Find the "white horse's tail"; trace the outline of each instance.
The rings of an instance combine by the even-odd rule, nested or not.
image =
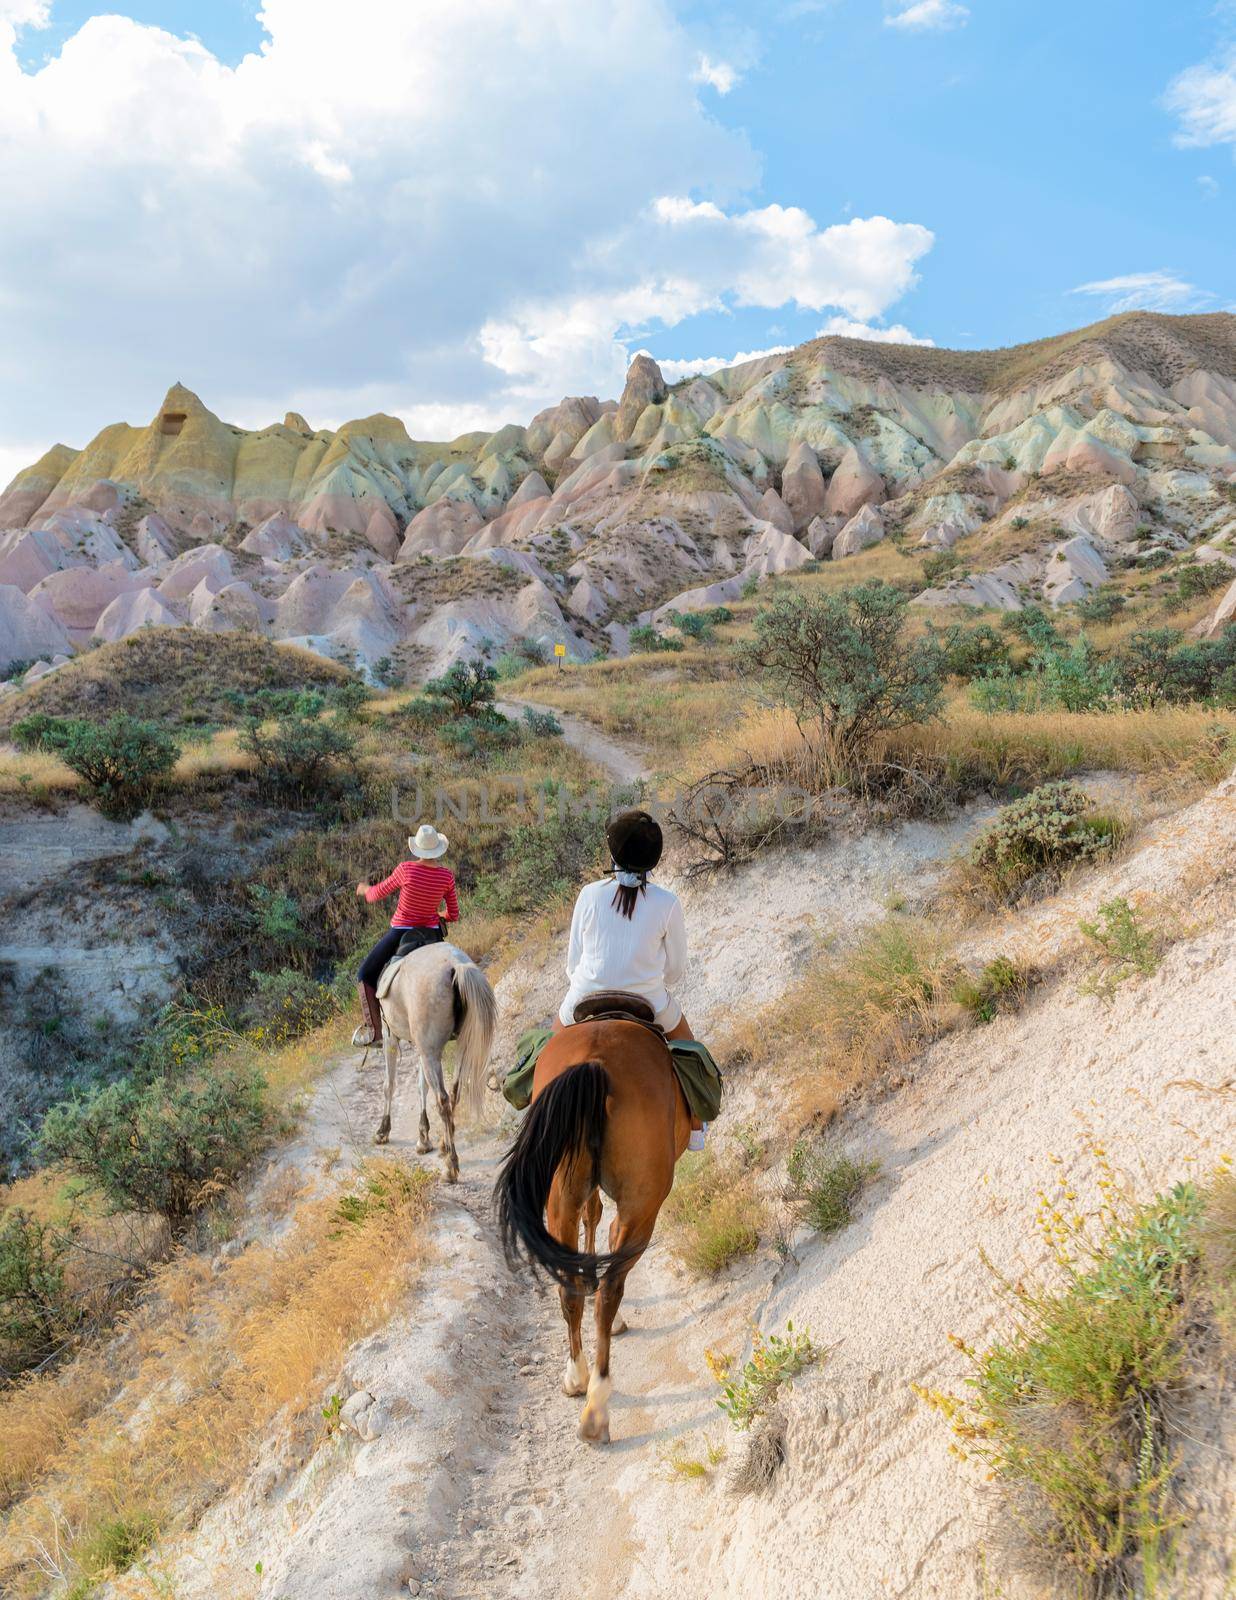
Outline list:
[[[458,1039],[458,1075],[459,1097],[466,1111],[473,1117],[479,1114],[482,1102],[484,1081],[497,1020],[497,1004],[494,992],[486,976],[477,965],[466,957],[453,965],[453,982],[463,1008],[463,1016]]]

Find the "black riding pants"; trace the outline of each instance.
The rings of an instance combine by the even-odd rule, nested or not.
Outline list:
[[[358,973],[358,982],[374,989],[385,965],[399,953],[407,953],[424,945],[441,942],[445,936],[440,927],[413,927],[409,928],[390,928],[378,941],[363,962]]]

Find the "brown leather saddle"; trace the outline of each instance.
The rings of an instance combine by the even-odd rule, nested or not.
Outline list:
[[[573,1021],[577,1023],[613,1020],[633,1022],[664,1038],[664,1030],[655,1021],[655,1013],[651,1005],[642,997],[621,991],[601,990],[586,996],[577,1003],[573,1012]]]

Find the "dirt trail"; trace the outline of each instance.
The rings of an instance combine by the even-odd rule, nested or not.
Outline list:
[[[620,784],[634,783],[650,774],[644,755],[616,740],[585,720],[553,707],[522,699],[508,698],[497,703],[497,709],[507,715],[518,716],[525,708],[555,716],[563,728],[564,741],[583,754]]]
[[[484,1595],[521,1600],[656,1600],[686,1591],[703,1600],[763,1592],[776,1600],[977,1600],[994,1592],[1025,1597],[1052,1593],[1003,1570],[992,1589],[982,1484],[948,1456],[948,1431],[912,1397],[911,1382],[957,1388],[966,1372],[948,1334],[982,1342],[1001,1315],[983,1252],[1012,1274],[1043,1264],[1032,1221],[1037,1188],[1057,1177],[1087,1182],[1078,1129],[1091,1123],[1145,1192],[1207,1167],[1236,1139],[1236,1104],[1196,1101],[1179,1080],[1217,1081],[1230,1068],[1236,945],[1222,923],[1176,946],[1157,977],[1124,989],[1111,1007],[1061,984],[1017,1015],[936,1045],[899,1094],[849,1119],[842,1134],[857,1155],[878,1155],[884,1169],[852,1225],[827,1242],[793,1232],[781,1257],[767,1248],[714,1283],[687,1280],[657,1240],[632,1274],[623,1308],[631,1329],[613,1347],[612,1445],[588,1448],[575,1437],[581,1402],[560,1392],[566,1342],[556,1296],[509,1276],[494,1237],[488,1194],[516,1119],[463,1134],[461,1184],[440,1194],[434,1261],[403,1312],[351,1352],[331,1391],[373,1393],[384,1421],[374,1439],[341,1433],[305,1462],[271,1463],[211,1513],[174,1570],[179,1600],[227,1594],[241,1600],[393,1600],[406,1594],[465,1600]],[[821,936],[844,936],[880,914],[889,885],[928,893],[946,857],[982,818],[978,810],[946,826],[918,825],[804,851],[777,862],[771,920],[768,868],[727,878],[723,892],[687,886],[688,920],[698,937],[682,999],[704,1033],[741,992],[775,994]],[[664,1454],[676,1440],[698,1461],[708,1441],[737,1450],[703,1361],[706,1346],[743,1353],[753,1324],[779,1329],[789,1317],[829,1348],[826,1362],[794,1386],[785,1464],[771,1496],[737,1502],[726,1493],[723,1467],[699,1481],[675,1480]],[[380,1112],[380,1062],[346,1056],[319,1086],[300,1134],[279,1165],[309,1174],[365,1154]],[[517,964],[499,986],[504,1032],[495,1053],[560,990],[559,950]],[[1236,877],[1236,798],[1219,794],[1180,818],[1185,833],[1209,833],[1215,868]],[[1196,1493],[1209,1542],[1221,1547],[1236,1499],[1198,1425],[1203,1451]],[[416,1092],[410,1063],[396,1102],[391,1152],[417,1162],[414,1152]],[[1170,886],[1181,877],[1181,856],[1157,838],[1139,861],[1138,879]],[[737,1081],[734,1103],[756,1108],[775,1085]],[[1199,1565],[1196,1596],[1222,1594]],[[1102,872],[1078,896],[1102,897]]]

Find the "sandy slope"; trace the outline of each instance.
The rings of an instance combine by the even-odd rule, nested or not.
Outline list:
[[[465,1180],[443,1199],[431,1286],[397,1320],[354,1350],[332,1390],[369,1389],[385,1411],[382,1435],[368,1443],[344,1435],[289,1472],[269,1465],[211,1516],[177,1566],[175,1593],[187,1600],[219,1593],[275,1600],[380,1600],[400,1594],[566,1598],[763,1595],[780,1600],[864,1600],[892,1596],[969,1600],[1061,1593],[1020,1570],[1003,1519],[976,1471],[950,1457],[945,1427],[913,1397],[911,1383],[954,1388],[965,1375],[948,1333],[980,1342],[1006,1321],[983,1252],[1003,1271],[1022,1274],[1043,1265],[1033,1219],[1037,1192],[1062,1173],[1092,1194],[1089,1138],[1098,1137],[1141,1195],[1205,1171],[1236,1144],[1236,1097],[1203,1092],[1236,1076],[1236,786],[1230,785],[1150,833],[1141,849],[1023,918],[1027,939],[1054,944],[1112,891],[1187,888],[1196,896],[1196,924],[1152,978],[1124,985],[1111,1004],[1079,994],[1075,974],[1044,991],[1018,1015],[943,1040],[918,1061],[908,1086],[850,1117],[842,1131],[848,1147],[879,1156],[884,1170],[849,1229],[825,1243],[797,1235],[785,1263],[768,1253],[714,1285],[687,1281],[656,1244],[633,1275],[625,1307],[633,1330],[615,1345],[614,1444],[597,1451],[574,1438],[579,1405],[557,1389],[565,1345],[556,1300],[510,1280],[496,1253],[486,1199],[504,1137],[475,1131],[461,1149]],[[789,1397],[788,1459],[767,1499],[733,1501],[720,1471],[702,1484],[672,1480],[661,1462],[666,1442],[678,1438],[698,1457],[705,1437],[733,1445],[703,1361],[706,1346],[742,1352],[752,1320],[771,1330],[790,1318],[830,1351]],[[891,876],[927,888],[935,862],[975,821],[947,830],[904,829],[874,840],[869,858],[840,843],[782,867],[814,932],[853,926],[877,913]],[[1186,1488],[1198,1516],[1181,1600],[1226,1594],[1223,1566],[1236,1557],[1236,1476],[1215,1443],[1234,1428],[1231,1391],[1196,1401]],[[683,995],[702,1029],[716,1022],[742,973],[792,974],[792,961],[770,961],[768,925],[755,917],[766,878],[727,881],[725,917],[712,929],[702,899],[688,909],[702,955]],[[322,1084],[292,1160],[304,1170],[361,1149],[378,1114],[379,1068],[347,1057]],[[506,1006],[522,1020],[558,985],[558,952],[532,972],[515,968],[502,985]],[[412,1157],[414,1097],[409,1079],[398,1108],[393,1148]],[[734,1084],[745,1112],[776,1092],[775,1082]],[[724,922],[730,944],[710,943]],[[1199,860],[1212,884],[1199,890]]]

